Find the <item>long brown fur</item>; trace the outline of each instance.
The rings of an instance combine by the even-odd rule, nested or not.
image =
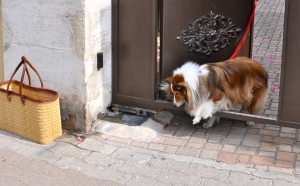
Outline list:
[[[226,110],[241,104],[243,111],[252,114],[257,114],[263,107],[266,97],[268,86],[268,74],[262,66],[257,62],[246,57],[238,57],[230,60],[214,63],[206,64],[202,66],[194,66],[200,69],[203,67],[203,69],[208,71],[207,75],[199,74],[197,82],[197,86],[195,89],[195,85],[191,86],[192,82],[186,78],[191,74],[196,72],[193,72],[176,73],[181,71],[175,70],[172,76],[171,76],[165,80],[166,84],[162,88],[168,95],[174,99],[174,103],[178,106],[185,102],[187,112],[191,115],[197,117],[197,108],[207,101],[212,101],[217,109]],[[227,105],[223,106],[225,102]]]

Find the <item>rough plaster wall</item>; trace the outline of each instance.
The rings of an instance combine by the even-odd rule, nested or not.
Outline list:
[[[89,60],[85,60],[85,21],[84,0],[2,0],[3,16],[4,56],[4,73],[5,79],[8,79],[14,69],[19,61],[22,55],[26,55],[38,70],[45,82],[45,87],[53,89],[58,91],[61,99],[61,106],[62,118],[66,119],[70,114],[75,121],[76,127],[86,131],[86,107],[87,97],[85,77],[85,67]],[[94,60],[91,56],[91,61]]]
[[[85,62],[87,90],[87,123],[91,123],[97,119],[97,115],[102,112],[105,112],[106,108],[111,102],[111,63],[111,19],[111,0],[86,0],[85,6],[86,20],[86,45]],[[97,71],[97,63],[96,59],[98,52],[102,52],[104,56],[104,63],[103,68],[99,71]]]

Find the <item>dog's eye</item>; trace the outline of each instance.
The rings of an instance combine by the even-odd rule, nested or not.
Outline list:
[[[184,87],[178,86],[176,86],[175,89],[176,91],[180,91],[181,92],[183,88]]]

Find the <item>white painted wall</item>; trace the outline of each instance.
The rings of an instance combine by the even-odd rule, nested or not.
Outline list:
[[[111,0],[86,0],[85,9],[86,17],[86,39],[85,68],[86,70],[85,77],[87,85],[87,111],[90,122],[92,122],[96,120],[99,113],[105,111],[107,106],[111,103],[111,87],[112,82],[111,67],[112,62],[111,39]],[[98,52],[102,52],[104,57],[104,63],[103,68],[99,71],[97,71],[96,58]]]
[[[75,116],[76,120],[76,127],[84,131],[88,131],[92,123],[100,112],[104,112],[106,107],[110,104],[111,98],[111,7],[110,0],[32,0],[28,1],[20,0],[2,0],[3,22],[4,68],[4,73],[5,79],[8,79],[20,60],[22,55],[26,56],[33,64],[37,68],[45,82],[45,87],[58,91],[60,96],[62,119],[64,120],[71,116]],[[99,71],[96,68],[96,54],[100,51],[104,53],[104,68]]]

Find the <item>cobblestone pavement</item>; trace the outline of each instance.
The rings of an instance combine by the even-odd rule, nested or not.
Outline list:
[[[102,185],[109,186],[117,186],[121,184],[119,184],[110,182],[91,178],[77,171],[73,170],[69,170],[61,169],[41,160],[34,160],[30,158],[26,157],[15,152],[0,148],[0,185],[14,186],[23,185],[30,185],[32,186],[37,185],[42,186],[59,185],[70,186],[79,185],[98,186]]]
[[[191,126],[191,118],[184,115],[177,115],[158,135],[155,139],[148,143],[136,141],[126,138],[96,134],[85,135],[85,138],[79,138],[72,135],[65,134],[57,140],[47,145],[39,145],[0,130],[0,159],[4,152],[16,153],[33,161],[43,161],[49,166],[76,171],[93,180],[107,180],[113,183],[128,185],[246,185],[300,185],[300,129],[282,127],[265,124],[257,124],[253,126],[247,126],[242,122],[223,119],[217,127],[210,129],[204,129],[199,126]],[[278,91],[280,73],[282,27],[284,0],[260,0],[255,21],[255,32],[253,57],[262,62],[265,67],[270,69],[271,83],[275,88],[266,108],[265,114],[277,117]],[[0,168],[0,183],[4,183],[3,170]],[[82,185],[79,182],[73,185]],[[19,185],[26,185],[25,182]]]
[[[204,135],[202,129],[182,128],[176,131],[168,129],[151,143],[142,143],[123,138],[113,137],[102,135],[91,135],[83,140],[66,134],[59,139],[47,145],[39,145],[0,130],[0,146],[1,168],[4,164],[3,151],[11,157],[10,152],[17,153],[25,159],[30,159],[27,171],[25,167],[22,173],[19,169],[13,177],[22,181],[33,170],[37,170],[34,166],[36,161],[45,161],[45,169],[51,167],[76,171],[89,178],[88,180],[74,183],[74,185],[85,185],[91,182],[95,184],[95,179],[104,185],[109,182],[102,180],[107,180],[113,183],[128,185],[243,185],[300,185],[299,173],[292,168],[286,168],[295,163],[296,155],[295,151],[299,151],[299,146],[295,147],[288,145],[276,145],[265,141],[258,148],[256,142],[260,139],[260,135],[248,134],[249,130],[238,125],[231,128],[232,132],[240,133],[229,133],[231,137],[222,137],[224,129],[214,130]],[[29,182],[22,182],[18,185],[37,185],[42,182],[46,185],[53,183],[60,185],[66,182],[55,182],[49,178],[57,179],[57,172],[42,171],[34,173]],[[6,183],[7,178],[5,169],[1,169],[0,182]],[[10,158],[11,164],[21,167],[16,159]],[[235,138],[242,135],[240,131],[244,131],[246,140]],[[39,175],[44,175],[49,181],[41,182]],[[260,151],[263,155],[255,155]],[[273,155],[277,154],[274,162]],[[293,128],[286,131],[293,132]],[[75,180],[77,174],[73,174]],[[270,138],[279,139],[271,136]]]
[[[252,57],[258,61],[267,69],[269,73],[270,83],[270,92],[269,97],[264,109],[263,115],[273,118],[277,118],[278,114],[279,93],[280,79],[281,64],[283,36],[284,14],[285,11],[284,0],[260,0],[257,7],[255,16],[254,25],[253,44],[253,48]]]

